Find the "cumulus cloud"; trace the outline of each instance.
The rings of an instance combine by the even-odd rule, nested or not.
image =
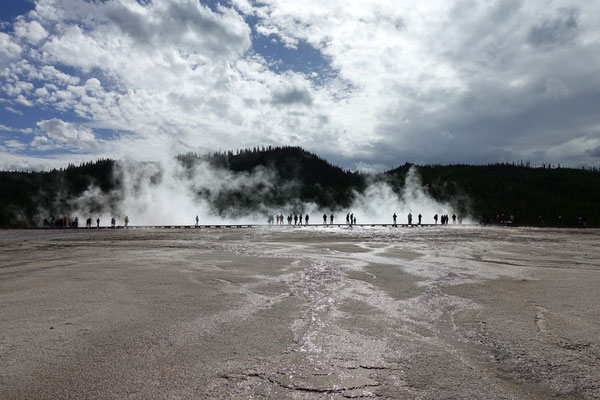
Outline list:
[[[55,148],[65,148],[80,151],[88,151],[97,148],[100,143],[92,131],[92,130],[86,127],[66,122],[56,118],[49,120],[42,120],[36,124],[42,131],[46,133],[46,136],[36,136],[31,143],[32,146],[40,150],[45,150]]]
[[[48,32],[44,28],[38,21],[34,21],[26,22],[23,18],[19,18],[14,26],[14,31],[16,36],[22,39],[31,44],[37,44],[48,36]]]
[[[18,57],[23,49],[19,45],[15,43],[9,35],[3,32],[0,32],[0,55],[2,59],[10,59]],[[0,63],[1,66],[4,63]]]

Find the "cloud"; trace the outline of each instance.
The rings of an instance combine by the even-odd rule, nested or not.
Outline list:
[[[23,143],[19,141],[15,140],[5,140],[4,142],[4,146],[12,151],[25,149],[26,145]]]
[[[31,146],[41,150],[47,150],[55,148],[65,148],[77,151],[89,151],[97,148],[101,144],[90,128],[66,122],[56,118],[49,120],[42,120],[36,124],[48,136],[36,136],[31,143]]]
[[[536,47],[547,47],[564,44],[574,39],[578,31],[578,19],[579,9],[570,7],[572,8],[561,8],[556,11],[554,16],[546,18],[542,21],[530,29],[527,39],[529,43]]]
[[[18,57],[21,53],[22,49],[19,45],[14,42],[9,35],[3,32],[0,32],[0,57],[3,58],[10,59]],[[0,62],[0,66],[4,64],[3,62]]]
[[[275,91],[272,100],[273,104],[289,105],[294,104],[298,104],[311,105],[313,100],[310,92],[306,89],[295,87],[291,87]]]
[[[240,0],[209,7],[196,0],[141,2],[131,0],[83,2],[78,0],[37,0],[35,11],[15,19],[11,33],[0,33],[0,89],[6,111],[22,109],[29,120],[83,121],[76,129],[94,129],[95,145],[79,142],[91,154],[127,154],[136,144],[150,152],[208,151],[266,144],[298,144],[351,168],[359,162],[392,166],[406,162],[490,162],[552,155],[558,161],[587,160],[592,144],[572,145],[574,139],[586,137],[600,125],[600,118],[593,106],[600,101],[600,86],[596,66],[600,64],[600,27],[595,16],[600,14],[600,2],[585,2],[575,8],[566,0],[552,2],[511,0],[488,2],[434,0],[426,3],[410,1],[402,8],[391,2],[374,2],[265,0],[257,3]],[[35,145],[72,153],[78,147],[38,133]],[[569,149],[568,156],[554,150],[562,146]],[[327,63],[326,74],[317,63]],[[31,117],[42,110],[44,117]]]
[[[32,129],[28,128],[16,128],[12,127],[2,124],[0,124],[0,131],[15,132],[17,132],[26,134],[30,134],[33,132]]]
[[[19,110],[13,108],[13,107],[8,106],[4,109],[12,113],[20,115],[23,115],[23,112]]]
[[[22,39],[31,44],[37,44],[48,36],[48,32],[44,28],[38,21],[27,22],[21,16],[14,25],[14,31],[16,36]]]
[[[586,150],[586,154],[587,153],[589,157],[596,158],[600,158],[600,146],[594,147],[596,148]]]

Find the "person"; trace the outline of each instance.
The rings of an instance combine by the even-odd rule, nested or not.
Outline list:
[[[422,217],[422,216],[420,213],[418,216],[418,224],[421,225]]]
[[[129,219],[127,215],[124,220],[125,226],[126,227],[128,227]]]
[[[323,215],[323,225],[326,225],[327,221],[327,216],[325,212]]]
[[[353,217],[353,225],[356,225],[357,221],[356,217]]]
[[[435,223],[437,226],[438,219],[438,215],[436,214],[435,213],[434,218]]]
[[[409,212],[408,217],[408,225],[412,225],[412,213]]]
[[[393,215],[393,225],[396,226],[397,220],[397,216],[395,212]]]
[[[309,216],[310,215],[306,214],[305,219],[305,225],[309,225]]]
[[[456,224],[456,216],[454,213],[452,216],[453,224]]]
[[[347,213],[346,218],[346,223],[349,224],[350,224],[350,213]]]
[[[292,220],[292,216],[291,213],[288,217],[288,225],[291,225]]]
[[[350,225],[353,225],[354,217],[353,213],[351,213],[349,218],[350,222]]]
[[[303,223],[303,216],[304,215],[300,214],[299,219],[299,225],[302,225]]]
[[[198,227],[199,223],[199,217],[200,216],[196,215],[195,220],[195,226]]]
[[[333,224],[334,219],[334,215],[332,214],[330,214],[330,224]]]
[[[100,224],[100,218],[98,217],[96,221],[97,225],[97,228],[99,228]]]
[[[115,228],[116,220],[113,216],[111,219],[111,224],[112,228]]]
[[[297,225],[298,219],[298,217],[295,213],[294,215],[294,225]]]
[[[76,216],[73,222],[73,227],[76,228],[78,227],[78,217]]]

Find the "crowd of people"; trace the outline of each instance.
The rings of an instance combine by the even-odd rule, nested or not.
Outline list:
[[[441,215],[435,214],[433,218],[436,225],[439,221],[441,225],[448,225],[451,218],[453,224],[462,224],[463,217],[454,214],[450,217],[448,214]],[[291,214],[287,216],[287,225],[309,225],[309,214]],[[285,225],[285,218],[283,214],[278,215],[267,215],[267,223],[270,225]],[[407,216],[407,225],[422,225],[423,215],[419,213],[417,216],[417,221],[413,224],[413,216],[410,211]],[[334,225],[334,213],[328,214],[324,213],[322,217],[322,225]],[[354,213],[347,213],[346,215],[345,224],[351,227],[357,224],[357,219]],[[393,221],[393,226],[397,226],[398,222],[398,217],[395,212],[392,217]]]
[[[44,217],[43,224],[44,228],[79,228],[79,221],[78,217],[74,217],[73,219],[69,219],[65,217],[59,218],[52,217],[49,219]],[[91,217],[86,219],[85,227],[89,229],[93,227],[93,221]],[[115,217],[112,217],[110,222],[112,228],[116,228],[117,221]],[[128,216],[125,216],[124,221],[124,227],[129,227],[129,220]],[[96,222],[96,228],[100,228],[100,218],[98,217],[95,222]]]

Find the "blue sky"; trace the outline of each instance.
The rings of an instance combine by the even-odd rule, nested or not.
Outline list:
[[[481,163],[526,160],[536,163],[560,163],[564,165],[600,165],[600,117],[592,105],[600,103],[600,79],[596,71],[600,63],[600,6],[594,2],[496,1],[481,3],[461,0],[421,2],[348,1],[234,0],[224,2],[188,0],[82,2],[78,0],[4,0],[0,13],[0,168],[40,169],[104,157],[157,159],[188,151],[200,152],[260,145],[300,145],[347,168],[373,170],[392,168],[407,161],[421,163]]]

